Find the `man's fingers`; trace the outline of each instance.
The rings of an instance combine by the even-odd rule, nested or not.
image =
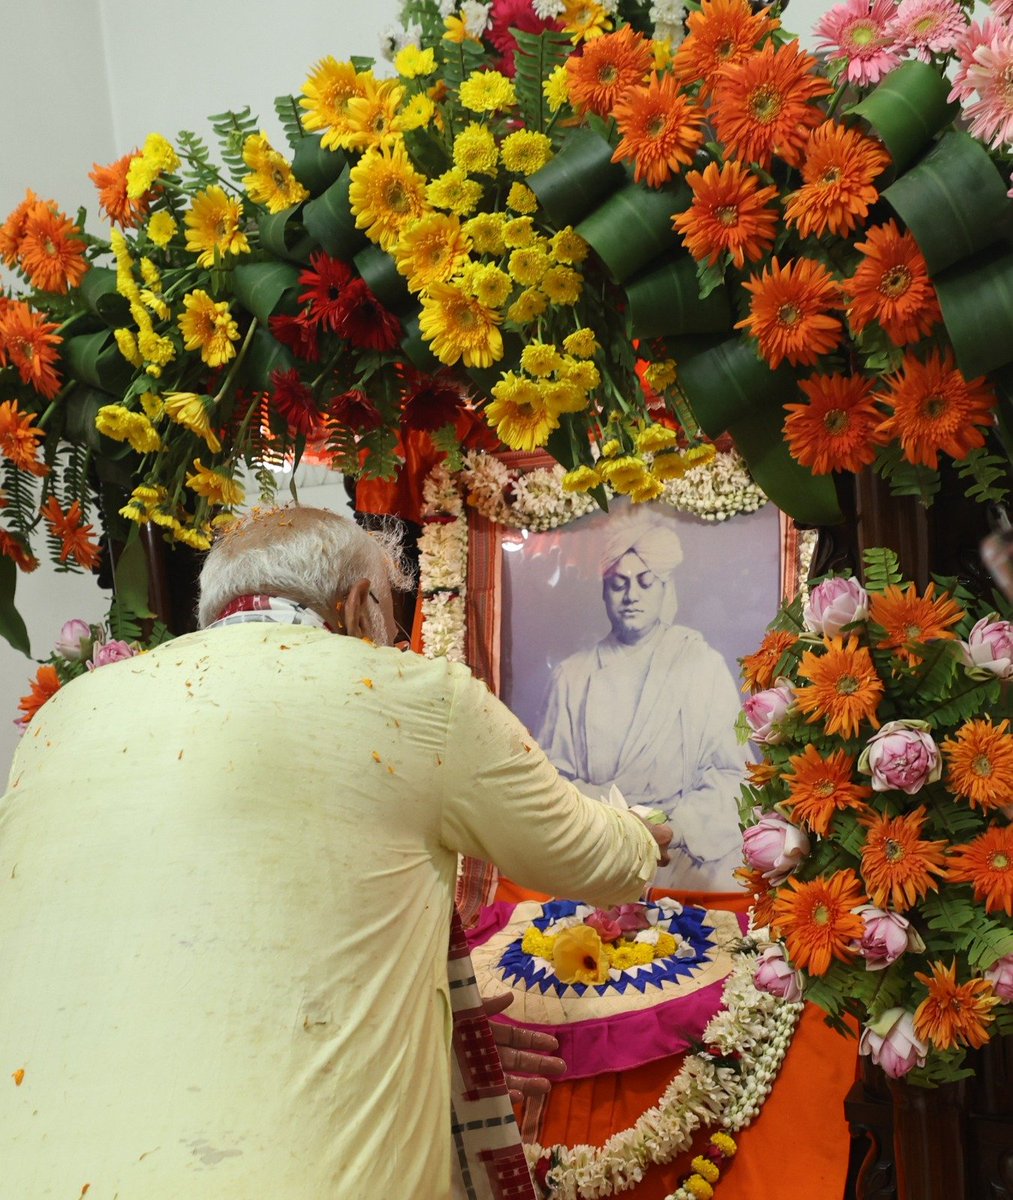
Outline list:
[[[483,1006],[487,1016],[492,1016],[502,1012],[512,1003],[514,997],[511,992],[507,991],[494,996],[483,998]]]
[[[526,1096],[548,1095],[551,1089],[551,1085],[547,1079],[533,1076],[529,1077],[521,1077],[507,1074],[506,1079],[512,1103],[517,1103]]]
[[[558,1050],[558,1042],[556,1038],[547,1033],[527,1029],[493,1021],[492,1026],[494,1039],[499,1046],[509,1046],[521,1050],[531,1050],[546,1054],[551,1054]]]
[[[518,1050],[508,1047],[502,1047],[501,1054],[505,1072],[547,1076],[560,1076],[566,1071],[566,1065],[564,1060],[529,1051]]]

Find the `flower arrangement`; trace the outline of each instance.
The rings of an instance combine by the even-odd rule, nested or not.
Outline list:
[[[893,1077],[925,1086],[971,1074],[966,1053],[1013,1029],[1013,753],[1009,681],[1013,676],[1013,630],[1008,603],[997,596],[979,601],[953,580],[935,580],[921,592],[903,580],[892,551],[866,553],[865,580],[831,576],[782,609],[757,652],[741,660],[749,696],[743,707],[742,730],[763,752],[743,790],[745,881],[754,895],[754,918],[778,939],[758,961],[756,985],[783,998],[812,1000],[826,1011],[828,1023],[847,1033],[849,1017],[861,1024],[860,1050]]]

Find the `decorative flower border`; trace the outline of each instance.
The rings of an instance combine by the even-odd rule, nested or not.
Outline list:
[[[689,1149],[698,1130],[716,1127],[726,1131],[739,1131],[754,1121],[771,1090],[804,1007],[802,1003],[790,1003],[757,990],[752,982],[757,954],[756,949],[740,954],[724,985],[721,1011],[711,1020],[702,1037],[707,1051],[688,1055],[655,1106],[646,1111],[633,1126],[613,1135],[601,1148],[588,1145],[543,1147],[535,1142],[524,1147],[533,1173],[541,1159],[553,1161],[545,1177],[552,1200],[590,1200],[629,1190],[641,1182],[649,1166],[666,1164]],[[694,1200],[693,1194],[682,1185],[665,1200]]]

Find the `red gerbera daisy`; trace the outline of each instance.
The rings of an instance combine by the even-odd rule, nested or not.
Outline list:
[[[283,417],[289,427],[301,436],[312,438],[322,433],[322,417],[317,407],[312,391],[300,378],[297,370],[293,368],[286,371],[274,370],[270,376],[273,389],[269,399],[270,406]]]
[[[458,415],[468,402],[469,397],[466,389],[448,374],[443,373],[433,376],[414,374],[404,394],[402,405],[402,423],[405,428],[426,431],[435,431],[455,422]]]
[[[380,427],[383,423],[383,417],[370,398],[360,389],[352,389],[334,398],[330,406],[330,414],[335,422],[358,433],[370,432]]]
[[[392,351],[398,344],[402,335],[402,328],[399,320],[378,301],[363,279],[355,279],[344,289],[337,308],[334,329],[355,347],[383,352]]]
[[[341,298],[345,288],[351,282],[353,275],[351,268],[343,261],[333,258],[321,250],[310,255],[311,268],[301,271],[298,282],[307,289],[299,297],[300,303],[306,305],[305,320],[315,326],[322,325],[329,330],[336,331]]]
[[[856,472],[875,461],[876,446],[884,439],[876,432],[882,421],[882,414],[872,393],[872,382],[861,375],[813,375],[798,384],[810,403],[787,404],[784,430],[791,455],[815,474],[826,474],[832,471]]]
[[[305,313],[294,316],[280,314],[269,317],[269,325],[271,333],[297,356],[308,362],[318,362],[320,357],[319,339],[316,325]]]
[[[23,383],[33,387],[43,398],[52,399],[60,389],[61,380],[54,367],[59,357],[56,347],[62,343],[62,338],[56,333],[57,325],[46,321],[21,301],[11,301],[0,312],[0,366],[8,361],[16,367]]]

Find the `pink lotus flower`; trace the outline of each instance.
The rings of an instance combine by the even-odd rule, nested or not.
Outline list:
[[[1013,623],[998,618],[997,613],[978,621],[971,630],[966,642],[961,643],[964,653],[965,662],[972,672],[987,675],[994,675],[1001,679],[1013,679]]]
[[[817,50],[825,52],[831,60],[847,59],[846,77],[848,81],[861,86],[877,82],[900,62],[898,56],[889,46],[890,39],[886,32],[887,24],[896,9],[892,0],[847,0],[826,13],[815,26],[814,33],[823,39],[817,46]]]
[[[138,651],[126,642],[119,640],[113,640],[95,646],[90,662],[86,664],[88,671],[93,670],[109,664],[135,656]]]
[[[916,793],[926,784],[937,781],[942,774],[942,761],[939,749],[928,731],[929,727],[926,722],[914,720],[898,720],[887,723],[869,740],[858,761],[858,769],[872,777],[873,791],[900,790],[911,796]]]
[[[829,637],[838,636],[844,627],[852,623],[865,620],[869,612],[869,597],[867,592],[855,578],[832,578],[824,581],[813,588],[804,609],[803,617],[807,630]]]
[[[92,652],[93,642],[93,632],[91,626],[81,619],[73,619],[68,621],[62,626],[54,647],[56,653],[69,662],[80,662],[89,657]]]
[[[774,687],[753,694],[743,704],[743,712],[751,729],[750,740],[762,744],[775,744],[783,740],[784,735],[777,727],[777,723],[788,711],[794,701],[794,692],[792,686],[786,681],[778,680]]]
[[[901,1078],[915,1067],[924,1065],[928,1046],[915,1035],[913,1013],[900,1007],[885,1010],[878,1019],[864,1029],[859,1044],[859,1053],[870,1056],[873,1062],[880,1066],[890,1078]]]
[[[1013,139],[1013,96],[1010,92],[1007,81],[1013,74],[1013,30],[999,26],[988,43],[978,45],[973,52],[973,62],[968,68],[962,85],[967,94],[977,92],[979,100],[965,109],[964,116],[970,123],[970,134],[998,149]]]
[[[804,976],[802,972],[792,967],[785,957],[783,948],[779,945],[775,944],[766,948],[758,957],[753,982],[757,989],[790,1002],[799,1002],[803,997]]]
[[[901,955],[910,950],[917,952],[924,950],[924,943],[908,920],[899,914],[885,911],[872,905],[864,905],[854,911],[862,916],[865,928],[861,941],[854,945],[865,960],[866,969],[870,971],[883,969],[895,962]]]
[[[811,845],[810,840],[804,832],[778,813],[768,812],[761,815],[755,824],[745,829],[743,836],[743,851],[745,859],[752,868],[759,871],[774,887],[784,881],[810,853]]]
[[[605,910],[599,908],[595,910],[585,918],[583,924],[595,930],[603,943],[616,942],[622,935],[623,930],[617,921]]]
[[[892,40],[892,51],[902,54],[912,50],[922,62],[929,62],[933,54],[948,53],[955,48],[960,38],[967,30],[968,22],[958,4],[951,0],[902,0],[887,27],[887,34]]]
[[[984,972],[984,977],[991,982],[996,995],[1005,1003],[1013,1002],[1013,953],[1000,959],[990,968]]]

